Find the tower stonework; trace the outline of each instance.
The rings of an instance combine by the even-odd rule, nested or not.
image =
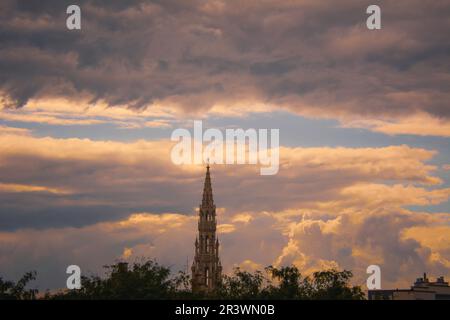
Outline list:
[[[220,284],[221,280],[222,267],[220,262],[219,253],[219,242],[216,236],[216,206],[214,205],[210,173],[210,168],[208,163],[204,185],[202,202],[199,208],[198,235],[195,241],[195,254],[192,266],[192,291],[196,293],[208,293],[214,290]]]

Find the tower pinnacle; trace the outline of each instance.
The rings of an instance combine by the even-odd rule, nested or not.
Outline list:
[[[214,204],[211,181],[209,160],[206,169],[206,173],[203,190],[202,202],[199,208],[198,237],[195,243],[195,254],[192,266],[192,288],[193,292],[211,292],[220,284],[222,268],[220,263],[219,252],[219,243],[216,237],[216,208]]]
[[[211,181],[210,172],[210,168],[209,163],[206,168],[207,168],[204,184],[203,193],[202,203],[201,207],[207,207],[214,206]]]

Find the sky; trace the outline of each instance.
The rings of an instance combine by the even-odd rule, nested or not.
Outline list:
[[[201,200],[205,165],[175,165],[171,160],[171,133],[178,128],[192,129],[193,120],[202,120],[204,128],[280,129],[280,167],[277,175],[261,176],[257,165],[211,165],[211,175],[216,206],[222,265],[227,274],[236,266],[252,271],[270,265],[296,265],[305,276],[318,269],[332,268],[353,270],[355,284],[365,285],[367,266],[374,264],[381,266],[383,288],[407,288],[425,271],[432,279],[442,275],[450,278],[450,43],[450,2],[435,0],[368,1],[268,0],[222,1],[178,0],[150,1],[80,0],[81,30],[66,29],[66,9],[73,1],[53,0],[1,0],[0,13],[0,277],[16,280],[29,269],[39,273],[35,285],[41,290],[65,287],[67,265],[80,265],[83,274],[101,273],[101,266],[120,260],[133,261],[142,257],[153,258],[178,272],[192,262],[197,224],[196,210]],[[368,31],[366,8],[372,3],[381,6],[382,29]]]

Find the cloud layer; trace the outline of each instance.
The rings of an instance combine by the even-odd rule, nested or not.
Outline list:
[[[4,127],[0,136],[0,161],[1,189],[0,225],[2,229],[75,225],[80,226],[105,220],[122,218],[134,212],[191,212],[197,205],[204,169],[200,166],[177,166],[171,163],[170,153],[173,142],[164,140],[124,142],[68,138],[35,137],[31,133]],[[374,207],[381,206],[400,207],[406,205],[431,205],[445,202],[450,190],[438,187],[443,181],[433,174],[437,167],[425,163],[435,155],[434,151],[401,145],[378,148],[296,148],[280,147],[280,169],[278,174],[270,177],[260,176],[258,166],[244,165],[218,165],[214,168],[216,179],[221,182],[216,186],[220,201],[231,211],[280,210],[330,203],[341,208],[359,203]]]
[[[313,117],[336,118],[346,125],[353,124],[391,134],[449,135],[450,50],[448,37],[450,5],[440,1],[380,1],[383,28],[379,31],[369,31],[365,26],[367,1],[340,1],[338,6],[331,1],[245,1],[177,1],[81,1],[82,15],[82,31],[68,31],[65,27],[65,2],[52,0],[42,1],[37,5],[26,1],[8,0],[1,3],[0,89],[4,107],[22,107],[37,101],[45,108],[46,99],[65,98],[88,106],[96,103],[134,109],[170,109],[170,113],[198,115],[206,112],[225,114],[245,114],[244,110],[263,111],[282,109]]]

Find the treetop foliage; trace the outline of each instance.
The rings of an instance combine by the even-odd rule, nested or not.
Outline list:
[[[209,294],[196,294],[191,291],[190,276],[182,272],[172,274],[169,267],[163,266],[152,260],[145,260],[129,264],[121,261],[111,265],[104,266],[105,276],[101,277],[96,275],[81,277],[82,288],[75,290],[61,290],[55,293],[48,292],[41,298],[46,299],[81,299],[85,300],[100,299],[240,299],[300,299],[309,300],[332,299],[360,300],[364,298],[364,294],[359,286],[350,286],[352,272],[347,270],[341,271],[333,269],[315,272],[310,276],[304,277],[296,266],[288,266],[280,267],[268,266],[263,271],[259,270],[252,272],[234,268],[232,275],[223,275],[222,284],[215,291]],[[28,272],[16,283],[9,281],[4,281],[0,276],[0,299],[37,299],[38,290],[34,289],[26,289],[28,283],[36,278],[36,272]]]

